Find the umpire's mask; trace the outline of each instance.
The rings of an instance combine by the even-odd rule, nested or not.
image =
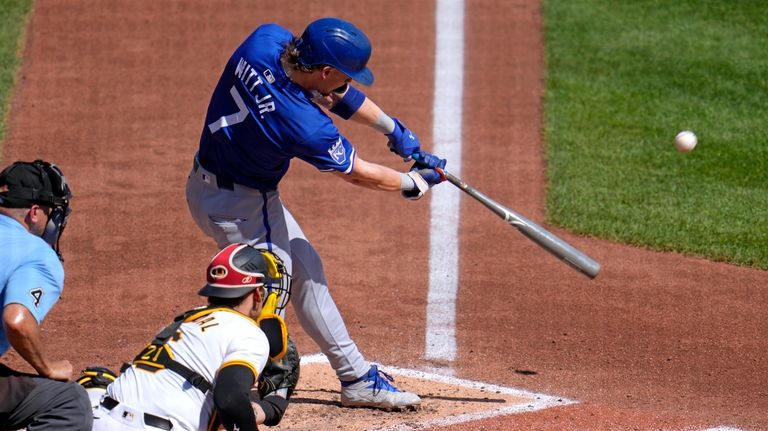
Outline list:
[[[6,191],[0,193],[0,206],[8,208],[27,208],[34,204],[51,208],[46,227],[41,236],[56,252],[61,260],[59,241],[71,212],[69,201],[72,196],[69,186],[62,172],[56,165],[40,160],[32,162],[16,162],[0,173],[0,187],[7,187]]]

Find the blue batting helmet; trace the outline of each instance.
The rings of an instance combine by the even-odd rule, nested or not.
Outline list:
[[[365,34],[351,23],[337,18],[321,18],[309,24],[301,36],[297,41],[296,46],[299,52],[299,62],[304,66],[313,66],[326,65],[334,67],[356,81],[364,85],[371,85],[374,80],[373,74],[366,66],[371,54],[371,43]]]

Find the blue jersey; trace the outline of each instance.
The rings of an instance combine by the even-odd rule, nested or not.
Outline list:
[[[4,309],[8,304],[16,303],[25,306],[40,324],[58,300],[62,292],[64,281],[64,271],[56,253],[45,241],[31,233],[17,221],[0,213],[0,274],[0,306]],[[4,326],[0,336],[0,355],[4,354],[10,347]]]
[[[202,166],[221,178],[256,189],[274,189],[288,170],[291,158],[298,157],[322,171],[338,171],[348,173],[353,169],[354,149],[350,142],[340,134],[330,118],[311,100],[312,94],[290,80],[281,65],[280,57],[286,45],[294,36],[286,29],[275,24],[268,24],[259,27],[239,46],[230,58],[211,97],[201,138],[198,156]]]

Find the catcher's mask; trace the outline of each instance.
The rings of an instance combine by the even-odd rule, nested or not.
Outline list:
[[[0,207],[13,208],[27,208],[34,204],[51,208],[45,230],[41,236],[56,252],[61,260],[59,241],[68,220],[70,213],[69,202],[72,196],[69,186],[61,170],[54,164],[39,160],[32,162],[15,162],[0,173],[0,187],[7,187],[6,191],[0,192]]]
[[[289,276],[281,259],[275,254],[265,249],[256,248],[247,244],[231,244],[220,251],[213,257],[207,269],[207,283],[198,293],[205,297],[236,298],[243,297],[258,288],[263,290],[261,297],[262,301],[266,300],[270,293],[276,292],[280,298],[278,309],[284,308],[289,296]]]

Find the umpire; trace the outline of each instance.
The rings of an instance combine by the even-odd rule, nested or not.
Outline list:
[[[92,425],[92,411],[87,393],[82,386],[70,381],[74,369],[68,360],[53,360],[47,354],[42,343],[39,325],[58,300],[63,289],[64,273],[60,258],[58,243],[70,212],[68,205],[71,194],[62,172],[53,164],[38,160],[32,162],[17,162],[0,172],[0,304],[2,308],[2,330],[0,334],[0,355],[4,355],[12,346],[39,374],[20,373],[0,363],[0,430],[13,430],[26,427],[28,431],[55,430],[90,430]]]

